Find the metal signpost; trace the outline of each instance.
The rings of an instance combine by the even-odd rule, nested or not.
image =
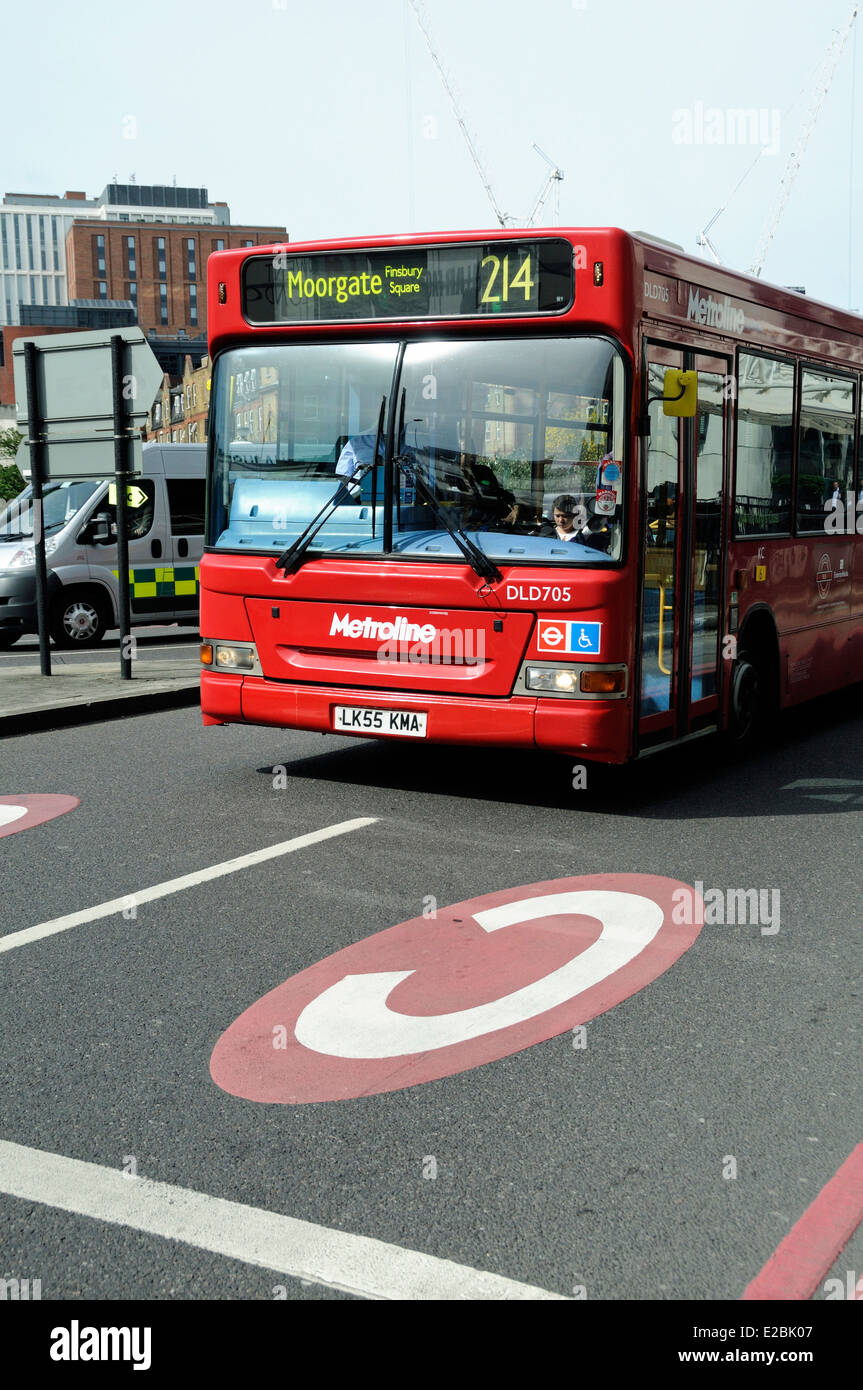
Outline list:
[[[30,440],[31,483],[33,527],[36,577],[36,592],[41,674],[47,676],[51,675],[50,643],[47,622],[47,568],[42,516],[44,470],[42,455],[42,446],[38,431],[34,431],[35,437]],[[27,399],[30,404],[28,413],[37,421],[40,417],[36,353],[34,344],[28,340],[24,352]]]
[[[42,675],[51,675],[48,621],[48,586],[42,500],[45,483],[60,478],[107,478],[113,473],[115,478],[121,671],[122,679],[131,679],[130,608],[127,515],[127,487],[141,467],[140,431],[162,379],[163,372],[140,327],[129,327],[110,330],[42,336],[17,340],[12,348],[18,421],[26,437],[22,449],[29,449],[33,504],[37,611]]]

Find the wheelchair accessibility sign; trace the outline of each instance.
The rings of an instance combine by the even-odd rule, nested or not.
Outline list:
[[[556,620],[538,620],[537,651],[545,653],[556,653],[601,655],[601,622],[564,621]]]

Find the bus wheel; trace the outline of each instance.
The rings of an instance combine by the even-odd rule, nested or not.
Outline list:
[[[730,686],[727,740],[732,749],[748,750],[764,732],[771,712],[770,683],[769,676],[764,666],[750,653],[744,651],[739,653],[733,667]]]
[[[104,600],[91,590],[77,590],[63,595],[55,605],[51,615],[50,630],[53,641],[58,647],[79,649],[99,645],[107,628],[107,612]]]

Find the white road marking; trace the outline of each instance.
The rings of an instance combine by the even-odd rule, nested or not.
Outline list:
[[[0,1191],[14,1197],[174,1240],[289,1277],[298,1278],[366,1298],[392,1300],[565,1300],[564,1296],[457,1263],[364,1236],[360,1236],[143,1177],[128,1178],[121,1171],[0,1140]]]
[[[347,975],[307,1003],[295,1026],[296,1039],[306,1048],[325,1055],[346,1058],[372,1059],[410,1055],[453,1045],[520,1023],[561,1005],[615,973],[647,947],[662,926],[665,913],[655,901],[638,894],[610,891],[578,891],[536,896],[475,913],[475,920],[487,933],[554,914],[582,914],[602,921],[602,930],[597,940],[562,966],[530,984],[486,1004],[442,1014],[414,1016],[392,1010],[386,1000],[397,985],[414,973],[410,970]]]
[[[133,901],[138,906],[324,841],[376,823],[378,817],[362,817],[338,823],[294,838],[164,882],[82,910],[0,937],[0,953],[42,938],[65,931],[76,926],[118,914]]]
[[[27,807],[8,803],[0,804],[0,826],[3,826],[21,818],[27,814]]]

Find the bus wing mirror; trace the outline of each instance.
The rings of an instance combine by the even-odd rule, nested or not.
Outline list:
[[[662,400],[663,404],[663,413],[667,416],[686,418],[692,418],[696,415],[697,399],[697,372],[670,368],[665,371]]]

